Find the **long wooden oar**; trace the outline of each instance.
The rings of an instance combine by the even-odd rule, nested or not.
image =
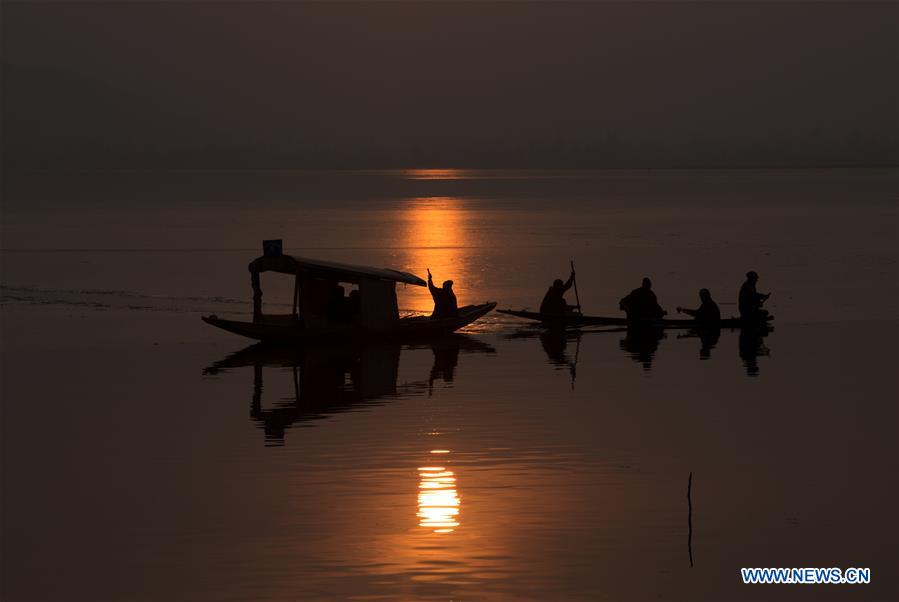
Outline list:
[[[574,282],[573,281],[576,298],[578,311],[577,312],[582,313],[579,297],[575,269],[574,264],[572,259],[570,262],[572,273],[575,273]]]
[[[574,391],[575,387],[575,383],[577,371],[577,367],[579,354],[581,335],[577,336],[575,355],[573,364],[570,364],[571,386],[571,390]]]

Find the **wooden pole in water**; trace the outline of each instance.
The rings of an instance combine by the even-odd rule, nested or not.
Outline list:
[[[576,298],[578,312],[582,314],[581,309],[577,284],[576,276],[575,274],[573,285],[574,283],[574,287]],[[575,269],[574,265],[573,260],[570,260],[571,269],[574,274]]]
[[[688,489],[687,493],[688,505],[688,550],[691,569],[693,566],[692,541],[692,500],[691,496],[692,480],[692,471],[690,471],[688,479]]]
[[[570,367],[571,381],[571,390],[574,391],[575,385],[577,365],[578,361],[580,343],[581,337],[579,332],[576,341],[576,346],[574,362]]]

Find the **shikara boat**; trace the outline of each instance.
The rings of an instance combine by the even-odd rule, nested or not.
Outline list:
[[[539,322],[547,326],[560,327],[605,326],[671,328],[737,328],[761,326],[773,320],[773,316],[768,316],[764,322],[746,321],[740,318],[727,318],[714,322],[700,322],[694,319],[664,319],[648,321],[632,321],[622,317],[589,316],[574,312],[559,314],[547,314],[523,310],[501,309],[496,312]]]
[[[261,341],[284,342],[333,337],[385,337],[418,338],[450,333],[470,324],[495,308],[495,302],[460,307],[457,316],[441,319],[432,319],[428,316],[399,317],[395,283],[426,286],[426,282],[413,274],[396,270],[352,265],[285,255],[277,248],[249,263],[253,296],[253,321],[240,321],[221,318],[215,315],[201,316],[204,322],[232,333]],[[263,314],[260,275],[263,271],[294,275],[295,282],[291,314],[283,315]],[[343,295],[347,287],[352,289],[347,297]]]

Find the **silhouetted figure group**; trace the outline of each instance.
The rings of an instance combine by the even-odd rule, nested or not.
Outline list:
[[[634,289],[619,301],[619,308],[626,313],[629,322],[637,323],[659,321],[669,313],[662,308],[654,291],[650,278],[644,277],[639,288]],[[746,280],[740,288],[738,300],[740,319],[746,322],[765,322],[770,314],[761,307],[771,295],[757,292],[756,285],[760,277],[754,270],[746,273]],[[573,266],[567,282],[557,278],[548,289],[540,303],[540,314],[563,316],[580,311],[580,306],[569,304],[564,295],[574,285],[576,275]],[[441,287],[434,286],[430,270],[428,270],[428,287],[434,301],[433,319],[440,319],[458,316],[458,307],[452,280],[445,281]],[[708,288],[703,288],[699,290],[700,305],[696,309],[677,306],[676,311],[692,317],[699,324],[718,324],[721,320],[721,313]]]
[[[621,340],[621,349],[649,370],[660,341],[665,337],[664,322],[658,322],[669,313],[660,305],[649,278],[645,277],[639,288],[634,289],[619,302],[620,309],[625,312],[630,326],[640,325],[640,328],[628,328],[625,338]],[[769,317],[769,313],[761,307],[771,295],[759,293],[756,288],[759,277],[755,271],[749,271],[739,293],[739,307],[740,319],[744,322],[740,337],[740,354],[749,375],[753,376],[759,373],[755,357],[768,353],[761,340],[769,332],[764,324]],[[695,308],[676,307],[677,312],[692,317],[697,327],[688,336],[699,338],[701,342],[700,359],[708,359],[720,339],[721,312],[709,289],[703,287],[699,292],[700,305]],[[574,285],[575,274],[573,269],[567,282],[557,279],[546,293],[540,307],[540,314],[562,315],[581,309],[566,302],[563,294]],[[561,361],[561,357],[546,348],[550,361],[555,364]]]
[[[668,314],[660,305],[653,290],[650,278],[644,278],[641,287],[632,291],[620,301],[619,307],[626,312],[629,320],[634,322],[658,320]],[[757,292],[756,287],[759,277],[756,272],[751,271],[746,274],[746,280],[740,288],[738,300],[740,319],[746,322],[764,322],[770,314],[761,307],[771,294],[762,294]],[[721,320],[721,311],[707,287],[699,290],[700,306],[694,309],[681,307],[676,308],[677,312],[692,316],[698,323],[715,324]]]
[[[331,320],[335,322],[351,322],[357,319],[361,313],[361,303],[360,294],[358,289],[354,289],[350,291],[349,295],[345,295],[345,290],[343,286],[335,283],[331,291],[328,303],[328,315]]]
[[[626,313],[629,322],[637,323],[659,321],[669,313],[662,308],[654,291],[650,278],[644,277],[640,287],[633,290],[619,301],[619,308]],[[768,312],[762,309],[763,304],[771,295],[756,292],[756,284],[759,278],[757,272],[751,271],[746,274],[746,280],[739,291],[739,302],[740,318],[747,322],[762,322],[768,319]],[[567,281],[556,279],[546,292],[540,305],[539,314],[563,317],[567,314],[580,311],[580,305],[570,305],[565,298],[565,294],[575,283],[575,272],[573,268]],[[721,313],[708,288],[703,288],[699,290],[700,304],[697,308],[676,307],[677,311],[692,317],[699,323],[718,323],[721,319]]]

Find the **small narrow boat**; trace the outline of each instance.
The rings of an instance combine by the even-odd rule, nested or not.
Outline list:
[[[746,321],[740,318],[728,318],[713,322],[701,322],[694,319],[665,319],[646,321],[632,321],[622,317],[589,316],[574,312],[570,312],[562,314],[548,314],[523,310],[499,309],[498,313],[536,321],[551,327],[609,326],[671,328],[738,328],[760,326],[772,321],[774,316],[769,316],[762,322]]]
[[[291,316],[263,316],[262,320],[252,322],[223,319],[215,315],[201,316],[204,322],[232,333],[261,341],[283,342],[332,337],[384,336],[413,340],[423,337],[447,334],[469,325],[495,308],[495,301],[482,304],[463,306],[456,317],[441,319],[433,319],[428,316],[413,316],[400,318],[393,324],[387,327],[367,328],[363,325],[329,323],[317,326],[306,326],[302,318],[295,318]]]
[[[495,302],[460,307],[456,316],[439,319],[422,316],[400,317],[396,298],[396,282],[426,287],[426,281],[408,272],[310,259],[282,254],[278,245],[265,244],[266,254],[249,263],[253,296],[253,321],[230,320],[213,315],[201,317],[204,322],[232,333],[265,342],[285,342],[321,338],[386,337],[419,338],[451,333],[469,324],[495,309]],[[284,315],[263,314],[260,275],[264,272],[273,272],[295,276],[292,313]],[[350,295],[344,295],[346,285],[351,288]]]

